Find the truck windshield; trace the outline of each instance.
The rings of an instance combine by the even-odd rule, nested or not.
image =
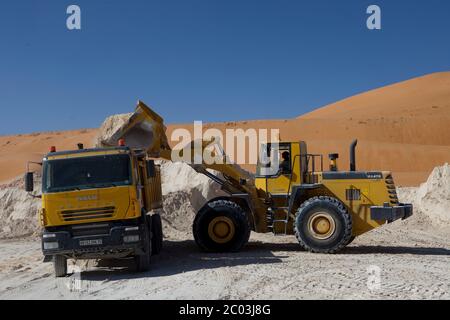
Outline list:
[[[132,181],[130,164],[130,160],[129,156],[125,154],[119,155],[109,155],[77,158],[45,161],[43,171],[43,192],[47,193],[96,188],[100,188],[130,185]]]

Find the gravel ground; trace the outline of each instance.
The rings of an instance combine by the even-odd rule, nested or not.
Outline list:
[[[450,230],[431,229],[427,230],[412,229],[403,222],[398,222],[357,238],[353,244],[340,253],[333,255],[312,254],[300,251],[294,237],[280,237],[253,234],[250,242],[242,252],[231,254],[208,254],[200,252],[188,235],[166,239],[163,253],[153,259],[152,271],[139,274],[133,272],[133,264],[127,260],[88,262],[79,260],[72,268],[76,271],[72,276],[62,279],[54,279],[52,264],[42,262],[39,240],[4,240],[0,242],[0,299],[302,299],[450,299]]]

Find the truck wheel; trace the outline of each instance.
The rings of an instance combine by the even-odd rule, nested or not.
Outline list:
[[[225,200],[217,200],[208,203],[198,212],[195,218],[193,226],[193,232],[196,243],[203,250],[209,252],[234,252],[238,251],[248,242],[251,232],[247,215],[245,211],[240,206],[234,202]]]
[[[53,261],[55,277],[66,277],[67,275],[67,258],[64,256],[59,255],[55,255],[54,257],[53,255]]]
[[[151,216],[152,224],[151,223],[152,232],[152,242],[151,240],[152,248],[152,255],[156,255],[160,253],[162,249],[163,243],[163,232],[162,227],[161,218],[160,214],[155,214]]]
[[[352,235],[352,220],[350,215],[344,205],[337,199],[330,197],[321,196],[309,199],[302,203],[297,211],[295,225],[295,234],[301,246],[308,251],[318,253],[335,253],[342,249],[350,242]]]
[[[141,254],[135,255],[134,259],[135,259],[136,268],[138,272],[145,272],[149,270],[150,268],[150,258],[152,254],[152,249],[150,235],[150,230],[149,225],[150,217],[149,219],[146,215],[145,220],[146,222],[142,225],[144,226],[143,245],[142,249],[143,251]]]

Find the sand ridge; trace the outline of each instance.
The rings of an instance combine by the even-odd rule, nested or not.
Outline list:
[[[343,169],[348,169],[348,153],[349,145],[353,139],[358,138],[359,142],[357,152],[358,168],[362,170],[392,170],[398,186],[416,186],[425,181],[434,168],[450,161],[450,72],[443,72],[420,77],[377,89],[351,97],[296,118],[283,120],[267,120],[213,123],[205,124],[204,129],[215,128],[223,131],[229,128],[280,129],[280,138],[285,141],[305,140],[308,144],[309,152],[323,154],[326,159],[327,154],[336,152],[340,153],[339,166]],[[78,142],[84,143],[86,147],[94,146],[98,129],[81,130],[40,133],[12,136],[0,136],[0,182],[10,181],[24,172],[27,161],[39,161],[52,144],[59,150],[75,149]],[[168,139],[176,128],[192,129],[192,124],[169,124],[167,131]],[[253,171],[255,166],[243,166],[248,170]],[[154,108],[164,117],[162,109]]]

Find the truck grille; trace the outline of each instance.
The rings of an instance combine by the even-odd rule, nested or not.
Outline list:
[[[94,208],[87,209],[71,210],[65,210],[60,212],[60,215],[63,220],[67,222],[96,219],[113,217],[115,211],[115,207],[110,207]]]
[[[98,236],[99,235],[109,235],[112,226],[108,223],[96,223],[94,224],[89,224],[75,225],[71,227],[70,228],[70,233],[71,231],[73,237],[91,236],[94,235]]]
[[[387,188],[389,194],[390,202],[391,205],[398,205],[399,203],[398,196],[397,194],[395,184],[392,175],[388,175],[385,180]]]

